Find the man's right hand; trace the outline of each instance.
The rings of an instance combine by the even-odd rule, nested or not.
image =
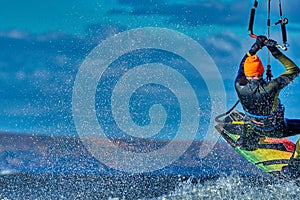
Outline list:
[[[276,46],[277,46],[277,42],[275,40],[269,39],[265,44],[265,45],[269,50],[275,58],[277,58],[282,54]]]
[[[266,41],[268,42],[265,43],[265,45],[272,53],[272,49],[273,51],[277,49],[276,44],[277,46],[277,42],[274,40],[270,39]]]
[[[265,45],[268,40],[266,36],[260,35],[261,36],[257,36],[256,41],[256,43],[261,49],[264,45],[265,47]]]

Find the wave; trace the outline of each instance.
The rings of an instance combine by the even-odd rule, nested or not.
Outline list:
[[[292,183],[287,183],[280,180],[274,180],[264,177],[243,176],[236,174],[220,176],[221,177],[208,176],[196,177],[192,176],[185,178],[184,176],[158,175],[74,175],[40,174],[12,174],[0,176],[1,187],[1,199],[62,199],[148,199],[152,200],[156,199],[160,200],[209,199],[297,199],[300,188],[296,185]]]
[[[216,179],[210,179],[203,182],[198,182],[192,176],[188,181],[184,182],[175,189],[175,191],[163,196],[157,199],[164,200],[170,199],[174,200],[178,199],[182,200],[199,199],[298,199],[299,195],[300,187],[293,183],[289,183],[279,180],[272,180],[268,178],[258,178],[236,175],[226,176],[220,177]]]

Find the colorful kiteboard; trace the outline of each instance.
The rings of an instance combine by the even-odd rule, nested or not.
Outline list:
[[[295,144],[287,138],[273,139],[275,138],[262,138],[260,141],[257,149],[253,151],[249,151],[241,149],[237,142],[244,130],[244,121],[245,115],[236,110],[226,117],[215,126],[216,129],[226,142],[230,144],[239,154],[266,173],[270,173],[284,179],[288,178],[281,173],[282,167],[287,166],[288,162],[292,155],[295,147]]]

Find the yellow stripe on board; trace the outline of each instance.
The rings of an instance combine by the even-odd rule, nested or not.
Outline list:
[[[280,164],[266,165],[261,164],[257,165],[257,166],[264,171],[270,173],[268,172],[281,171],[282,167],[288,165],[286,164]]]
[[[250,161],[255,164],[256,163],[264,161],[279,160],[290,159],[291,155],[292,157],[292,152],[283,151],[279,150],[271,149],[266,149],[258,148],[257,150],[253,151],[249,151],[241,150],[240,148],[236,148],[236,152],[237,151],[246,158]],[[276,171],[281,170],[282,166],[284,166],[287,164],[281,164],[267,165],[259,164],[258,167],[267,172]]]
[[[235,125],[244,125],[246,123],[243,121],[232,121],[232,124]]]

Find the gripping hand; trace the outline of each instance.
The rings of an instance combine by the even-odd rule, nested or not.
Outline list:
[[[275,40],[269,39],[265,44],[265,45],[276,59],[277,58],[282,54],[278,49],[277,46],[277,42]]]
[[[265,44],[268,40],[266,36],[260,35],[262,36],[257,36],[256,40],[256,44],[260,47],[260,50],[264,45],[265,47]]]
[[[253,55],[257,53],[263,46],[265,46],[266,41],[268,40],[266,36],[260,35],[262,36],[257,36],[256,41],[252,46],[249,52],[250,52],[251,55]]]

